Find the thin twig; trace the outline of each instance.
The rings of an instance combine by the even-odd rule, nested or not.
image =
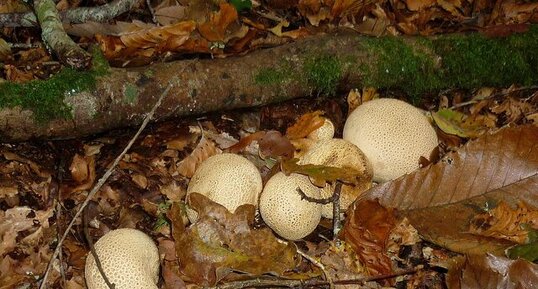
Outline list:
[[[152,18],[152,22],[156,24],[158,23],[157,19],[156,18],[155,12],[152,6],[151,5],[151,0],[146,0],[146,4],[150,14]]]
[[[340,198],[342,186],[342,182],[338,181],[337,180],[335,189],[332,196],[333,200],[333,237],[337,243],[338,241],[338,234],[340,230],[340,222],[341,224],[340,215]]]
[[[138,130],[121,153],[117,157],[109,168],[89,193],[84,201],[81,205],[66,229],[62,237],[59,241],[49,262],[47,268],[40,285],[39,289],[44,289],[46,285],[46,281],[50,272],[53,260],[56,259],[61,249],[62,245],[74,224],[84,209],[95,195],[108,179],[111,175],[115,168],[134,143],[138,137],[147,125],[153,116],[156,110],[160,105],[165,96],[167,95],[172,86],[171,82],[163,92],[151,110],[146,116]]]
[[[258,278],[242,281],[236,281],[225,283],[208,289],[231,289],[254,288],[277,288],[286,287],[290,288],[299,287],[299,288],[312,287],[319,288],[323,286],[328,286],[329,282],[315,278],[312,278],[304,280],[294,280],[279,278],[274,278],[270,279],[266,278]],[[423,269],[422,265],[412,268],[395,272],[396,273],[391,274],[372,276],[362,278],[337,280],[333,281],[334,285],[360,285],[365,283],[393,278],[406,275],[413,274]]]
[[[65,156],[62,154],[58,163],[58,166],[56,170],[56,176],[57,184],[56,191],[57,189],[56,206],[56,210],[57,230],[56,234],[57,239],[60,239],[61,233],[61,216],[62,212],[61,195],[61,188],[63,181],[63,177],[65,161]],[[63,253],[60,249],[58,256],[60,266],[59,266],[63,284],[65,286],[66,282],[66,278],[63,263]]]
[[[528,90],[538,89],[538,86],[525,86],[527,87],[523,87],[512,90],[507,90],[493,94],[490,95],[480,99],[475,99],[460,103],[454,105],[448,108],[451,109],[456,109],[464,106],[471,105],[477,103],[482,100],[490,99],[498,97],[507,95],[514,92],[518,92]]]
[[[301,250],[297,248],[297,252],[303,257],[321,270],[324,276],[325,282],[326,280],[329,284],[330,289],[334,289],[334,285],[333,281],[331,277],[325,268],[325,267],[321,262],[310,256]]]
[[[86,239],[90,248],[90,251],[93,257],[99,272],[104,280],[109,289],[115,289],[115,284],[110,282],[106,275],[104,271],[98,255],[96,251],[94,246],[93,241],[89,233],[88,225],[90,221],[89,218],[89,211],[87,206],[83,211],[83,216],[82,220],[83,224],[83,232]]]
[[[334,201],[334,193],[331,197],[325,198],[317,198],[308,196],[298,187],[296,190],[299,194],[302,197],[300,198],[310,202],[324,205],[325,204],[333,203]]]

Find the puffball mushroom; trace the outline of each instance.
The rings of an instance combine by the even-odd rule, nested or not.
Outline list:
[[[334,124],[329,119],[325,118],[325,120],[322,126],[311,132],[307,137],[312,140],[317,141],[319,140],[330,139],[334,137],[335,129]]]
[[[345,211],[362,192],[370,188],[372,184],[373,170],[371,165],[364,153],[355,145],[348,141],[341,139],[330,139],[320,141],[315,144],[308,150],[298,164],[305,164],[322,165],[343,168],[350,168],[356,170],[358,174],[357,176],[358,182],[356,185],[343,185],[340,197],[340,208]],[[329,219],[333,218],[333,203],[322,205],[322,216]],[[327,198],[332,196],[335,188],[335,184],[327,184],[321,191],[321,198]]]
[[[234,212],[236,208],[244,204],[251,204],[257,206],[259,195],[263,187],[261,175],[256,166],[247,159],[239,155],[230,153],[224,153],[212,156],[205,160],[195,172],[188,185],[187,194],[195,192],[204,195],[213,201],[227,208],[230,212]],[[197,219],[197,214],[193,209],[188,209],[187,214],[189,219],[193,224]]]
[[[319,223],[321,218],[321,206],[320,204],[301,199],[301,195],[296,191],[299,187],[307,196],[319,199],[321,196],[318,188],[312,184],[307,176],[293,173],[287,176],[281,171],[270,178],[266,184],[260,197],[259,209],[264,222],[279,235],[284,238],[290,240],[297,240],[302,238],[313,232]]]
[[[159,277],[159,257],[158,248],[150,237],[144,233],[135,229],[124,228],[111,231],[106,234],[93,245],[98,256],[105,274],[109,281],[115,284],[115,289],[158,289],[157,284]],[[98,269],[93,255],[89,254],[86,260],[85,271],[86,283],[89,289],[108,289],[108,288]]]
[[[438,139],[435,131],[421,111],[408,103],[399,100],[385,98],[368,101],[356,108],[349,116],[346,121],[343,132],[343,138],[358,146],[364,153],[372,164],[375,181],[383,182],[397,178],[418,168],[420,156],[429,158],[432,151],[438,144]]]

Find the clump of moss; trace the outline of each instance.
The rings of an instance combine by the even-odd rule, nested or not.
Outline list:
[[[308,83],[314,87],[320,94],[333,95],[336,93],[337,87],[343,73],[342,70],[342,65],[338,58],[328,55],[322,55],[307,59],[304,64],[304,74]]]
[[[46,80],[35,80],[24,83],[16,83],[6,82],[0,84],[0,107],[2,108],[19,106],[23,109],[27,109],[33,111],[33,117],[39,123],[43,123],[55,119],[61,118],[68,119],[72,117],[71,112],[71,108],[64,102],[64,98],[82,91],[90,90],[94,88],[97,77],[106,74],[109,68],[108,64],[100,52],[94,50],[92,62],[92,69],[88,71],[77,71],[71,68],[64,68],[58,73]]]
[[[261,68],[257,73],[254,78],[256,84],[268,86],[267,85],[281,84],[281,83],[286,81],[289,77],[283,69],[267,68]]]
[[[529,85],[537,79],[537,59],[534,52],[538,47],[538,29],[534,27],[529,31],[523,34],[515,34],[505,38],[488,38],[478,33],[474,33],[467,36],[455,35],[449,35],[430,42],[435,52],[442,57],[443,76],[450,80],[449,84],[453,87],[469,89],[481,86],[503,86],[513,84]]]
[[[490,38],[478,33],[439,36],[435,38],[417,38],[413,41],[407,41],[397,37],[389,37],[365,39],[364,44],[373,61],[360,67],[365,76],[363,82],[364,86],[401,90],[409,95],[415,101],[420,98],[423,94],[451,88],[471,89],[483,86],[505,86],[513,84],[527,85],[538,82],[538,56],[533,52],[538,50],[538,27],[532,26],[528,32],[501,38]]]
[[[364,86],[392,89],[401,89],[413,98],[425,92],[435,90],[442,86],[441,80],[435,69],[434,59],[431,56],[419,51],[415,51],[413,47],[404,42],[401,38],[393,37],[386,37],[377,39],[368,39],[364,42],[369,52],[375,60],[371,66],[365,66]]]

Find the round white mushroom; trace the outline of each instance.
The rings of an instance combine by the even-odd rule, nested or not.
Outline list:
[[[330,139],[334,137],[335,129],[334,125],[331,120],[330,120],[326,118],[322,126],[311,132],[307,137],[315,141],[321,140]]]
[[[159,257],[158,248],[150,237],[141,231],[127,228],[110,231],[97,241],[94,246],[102,266],[104,272],[109,281],[114,284],[117,289],[127,288],[134,289],[158,289],[157,284],[159,277]],[[85,271],[86,284],[89,289],[108,289],[108,288],[98,269],[93,255],[89,254],[86,260]]]
[[[319,188],[313,185],[307,176],[293,173],[288,176],[280,172],[271,177],[266,184],[260,197],[260,213],[265,223],[270,227],[279,235],[284,238],[290,240],[297,240],[302,238],[313,232],[319,223],[321,218],[321,206],[320,204],[301,199],[301,195],[296,191],[299,187],[307,196],[319,199],[320,195]]]
[[[435,131],[427,119],[420,110],[409,104],[400,100],[384,98],[366,102],[353,111],[346,120],[343,133],[343,138],[358,146],[366,155],[373,167],[375,181],[382,182],[394,179],[419,168],[419,157],[429,158],[432,151],[438,144],[438,139]]]
[[[187,194],[195,192],[204,195],[213,201],[223,206],[233,213],[237,207],[246,204],[251,204],[257,206],[259,195],[263,188],[262,179],[259,171],[256,166],[244,157],[236,154],[225,153],[212,156],[205,160],[195,172],[188,185]],[[190,221],[194,223],[197,219],[197,214],[193,209],[188,209],[187,214]]]
[[[350,168],[357,171],[357,179],[358,181],[356,185],[343,185],[340,197],[340,208],[345,211],[357,197],[364,191],[370,188],[372,184],[373,171],[371,165],[363,152],[355,145],[348,141],[341,139],[329,139],[320,141],[313,145],[306,153],[300,161],[300,164],[305,164],[322,165],[343,168]],[[321,198],[327,198],[332,196],[335,188],[335,184],[327,184],[321,191]],[[333,206],[331,202],[330,204],[323,205],[322,210],[322,216],[329,219],[333,218]]]

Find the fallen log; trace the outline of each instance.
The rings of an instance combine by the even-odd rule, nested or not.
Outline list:
[[[32,81],[33,88],[0,82],[0,141],[19,141],[34,138],[66,138],[83,136],[121,127],[139,125],[166,86],[172,84],[170,92],[154,116],[157,121],[182,116],[197,115],[213,111],[264,105],[300,97],[330,96],[354,88],[369,86],[384,89],[399,89],[418,99],[429,93],[451,88],[471,89],[486,86],[529,85],[538,83],[538,27],[531,26],[527,32],[503,38],[488,38],[477,33],[421,38],[394,37],[376,38],[364,37],[352,32],[341,31],[330,35],[318,35],[278,47],[254,51],[246,55],[217,59],[196,59],[154,64],[137,68],[109,68],[93,77],[86,72],[74,72],[41,82]]]

